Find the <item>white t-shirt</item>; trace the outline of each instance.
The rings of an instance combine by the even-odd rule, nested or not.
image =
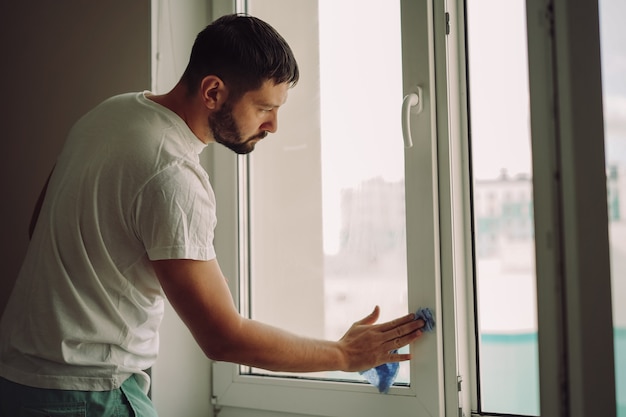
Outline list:
[[[80,119],[72,129],[52,175],[40,216],[12,294],[0,324],[0,375],[17,383],[43,388],[102,391],[118,388],[131,374],[142,374],[146,391],[150,381],[143,371],[153,365],[158,351],[158,329],[164,312],[164,295],[149,260],[162,259],[186,259],[209,260],[214,258],[215,198],[206,172],[199,163],[199,154],[205,146],[176,114],[146,98],[144,93],[128,93],[108,99]]]

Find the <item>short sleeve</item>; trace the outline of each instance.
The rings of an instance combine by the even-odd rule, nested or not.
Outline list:
[[[134,226],[137,234],[144,246],[149,260],[178,259],[210,260],[216,257],[213,241],[216,222],[215,205],[215,197],[204,168],[183,162],[172,165],[161,171],[146,184],[138,195],[134,209]]]

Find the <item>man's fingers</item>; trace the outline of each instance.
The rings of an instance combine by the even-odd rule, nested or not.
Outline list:
[[[385,323],[382,323],[379,325],[382,332],[387,332],[397,328],[408,323],[411,323],[415,321],[415,316],[412,312],[406,315],[395,319]]]
[[[421,319],[415,320],[411,319],[410,321],[406,322],[400,322],[397,326],[389,328],[385,327],[387,326],[381,328],[382,333],[385,338],[385,340],[389,340],[404,336],[405,335],[410,334],[424,327],[426,323]],[[385,332],[384,328],[388,329]]]
[[[424,333],[419,329],[412,332],[399,337],[394,338],[389,340],[382,345],[384,351],[392,351],[395,349],[399,349],[402,347],[411,343],[422,335]]]

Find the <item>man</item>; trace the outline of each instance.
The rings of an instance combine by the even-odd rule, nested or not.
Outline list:
[[[167,296],[208,358],[279,371],[307,372],[327,370],[361,371],[387,362],[408,360],[411,356],[393,351],[419,338],[424,322],[409,315],[377,325],[378,309],[354,324],[340,341],[311,340],[241,316],[237,311],[216,258],[213,243],[215,200],[208,178],[197,157],[208,143],[218,142],[241,154],[251,152],[261,139],[277,130],[277,113],[298,78],[298,67],[288,44],[269,25],[251,16],[231,15],[218,19],[197,36],[186,71],[177,85],[168,94],[132,93],[110,98],[82,117],[72,128],[49,181],[23,265],[0,325],[0,415],[129,415],[152,416],[157,415],[146,395],[150,382],[144,370],[154,365],[158,348],[158,329],[163,313],[163,295]]]

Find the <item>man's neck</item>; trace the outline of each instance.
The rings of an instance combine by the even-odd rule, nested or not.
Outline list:
[[[165,94],[157,95],[147,95],[147,98],[177,114],[187,125],[190,129],[202,142],[207,143],[212,141],[207,122],[207,117],[204,115],[202,103],[198,103],[197,98],[189,95],[185,86],[180,81],[172,90]]]

